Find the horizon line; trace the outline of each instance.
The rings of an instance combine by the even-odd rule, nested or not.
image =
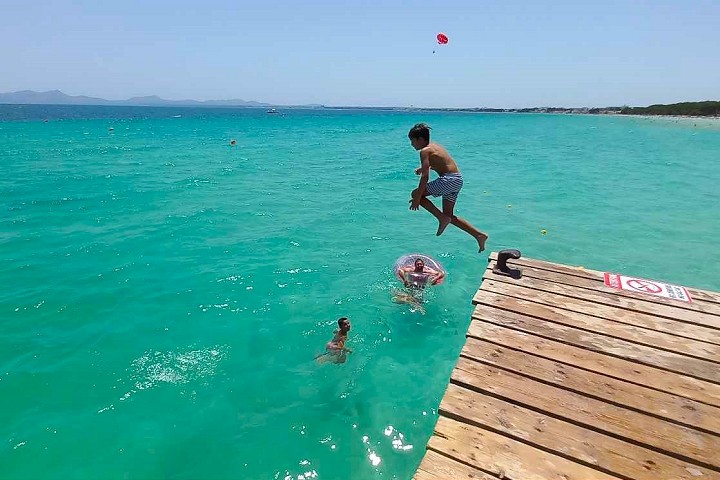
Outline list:
[[[160,107],[241,108],[265,108],[272,107],[295,108],[342,108],[397,109],[428,110],[501,111],[508,111],[538,109],[562,109],[566,110],[605,109],[616,109],[626,107],[647,107],[657,105],[675,105],[685,103],[692,103],[711,102],[720,100],[700,100],[666,103],[655,103],[647,105],[632,105],[628,104],[596,106],[564,106],[540,105],[517,107],[501,107],[469,106],[455,107],[447,106],[435,107],[408,105],[363,105],[311,103],[285,104],[267,102],[255,100],[229,99],[221,99],[199,100],[186,98],[177,100],[165,98],[155,94],[130,97],[126,99],[113,100],[85,95],[69,95],[58,89],[44,91],[26,90],[7,92],[0,92],[0,97],[19,94],[38,95],[57,94],[67,97],[68,102],[40,101],[7,101],[0,98],[0,105],[59,105],[82,106],[137,106]],[[107,102],[111,104],[99,103],[74,103],[74,99],[86,99],[90,101]],[[133,103],[131,102],[149,98],[156,99],[158,103]],[[222,104],[222,102],[239,102],[235,104]]]

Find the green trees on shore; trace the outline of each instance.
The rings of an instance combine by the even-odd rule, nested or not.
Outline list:
[[[669,115],[692,116],[720,116],[720,101],[704,101],[700,102],[686,102],[666,105],[662,104],[651,105],[646,107],[623,107],[620,111],[621,114],[630,115]]]

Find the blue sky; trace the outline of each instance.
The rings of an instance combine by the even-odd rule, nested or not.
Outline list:
[[[197,1],[109,0],[2,0],[0,11],[0,92],[28,89],[39,90],[61,89],[64,93],[117,99],[154,94],[173,99],[192,98],[199,100],[237,98],[283,104],[301,104],[452,107],[591,106],[636,105],[710,99],[720,100],[720,0],[553,1],[539,0],[411,1],[389,0],[266,1],[218,0]],[[437,46],[434,35],[442,31],[451,39],[447,46]]]

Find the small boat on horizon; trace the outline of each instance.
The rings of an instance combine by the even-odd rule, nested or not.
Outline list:
[[[269,109],[268,109],[266,113],[271,114],[275,114],[279,113],[275,108],[271,108]]]

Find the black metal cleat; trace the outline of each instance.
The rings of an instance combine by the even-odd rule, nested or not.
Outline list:
[[[500,275],[508,276],[515,279],[519,279],[522,275],[522,271],[517,268],[509,267],[506,262],[510,259],[517,259],[521,258],[521,252],[516,249],[507,249],[499,251],[496,265],[493,269],[493,273]]]

